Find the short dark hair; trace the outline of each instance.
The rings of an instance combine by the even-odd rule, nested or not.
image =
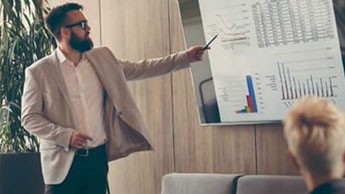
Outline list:
[[[46,26],[51,33],[52,33],[55,38],[60,39],[60,29],[65,22],[67,11],[78,10],[83,9],[83,6],[76,3],[65,3],[65,4],[55,7],[49,12],[45,19],[45,22]]]

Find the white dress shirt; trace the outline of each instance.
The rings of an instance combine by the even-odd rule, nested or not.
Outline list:
[[[66,85],[69,97],[73,104],[71,108],[74,109],[79,125],[77,130],[81,131],[86,133],[93,138],[91,142],[89,139],[84,147],[93,148],[105,143],[107,140],[104,126],[103,107],[103,89],[102,85],[99,80],[95,71],[89,61],[85,56],[85,54],[82,54],[82,59],[76,67],[71,61],[68,60],[59,48],[57,50],[57,55],[60,65],[62,72],[63,77]]]

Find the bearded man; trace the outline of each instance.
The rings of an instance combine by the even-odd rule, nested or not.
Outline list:
[[[116,58],[107,47],[93,48],[93,42],[89,36],[90,28],[85,17],[82,12],[82,6],[75,3],[67,3],[52,9],[46,18],[46,25],[57,41],[58,47],[51,55],[39,60],[26,69],[26,75],[22,100],[22,124],[26,129],[40,138],[41,161],[44,180],[46,185],[45,194],[100,194],[105,193],[107,184],[108,162],[138,151],[148,150],[152,149],[143,120],[128,88],[126,81],[130,80],[150,78],[188,67],[190,62],[201,60],[204,50],[202,46],[193,47],[187,50],[161,58],[132,62]]]

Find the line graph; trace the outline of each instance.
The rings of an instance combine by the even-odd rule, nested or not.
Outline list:
[[[250,39],[251,28],[248,6],[246,3],[238,3],[236,4],[232,4],[218,10],[218,13],[216,14],[217,24],[218,33],[220,34],[220,41],[224,49],[228,50],[230,49],[234,49],[239,46],[251,46]]]

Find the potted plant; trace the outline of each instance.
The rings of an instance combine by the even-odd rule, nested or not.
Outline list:
[[[38,194],[43,192],[43,183],[39,158],[38,140],[21,126],[21,98],[25,74],[25,68],[37,60],[49,54],[56,46],[53,38],[44,27],[43,20],[43,16],[49,9],[42,7],[42,2],[38,0],[0,0],[0,104],[0,194],[23,193],[27,194],[32,193]]]

